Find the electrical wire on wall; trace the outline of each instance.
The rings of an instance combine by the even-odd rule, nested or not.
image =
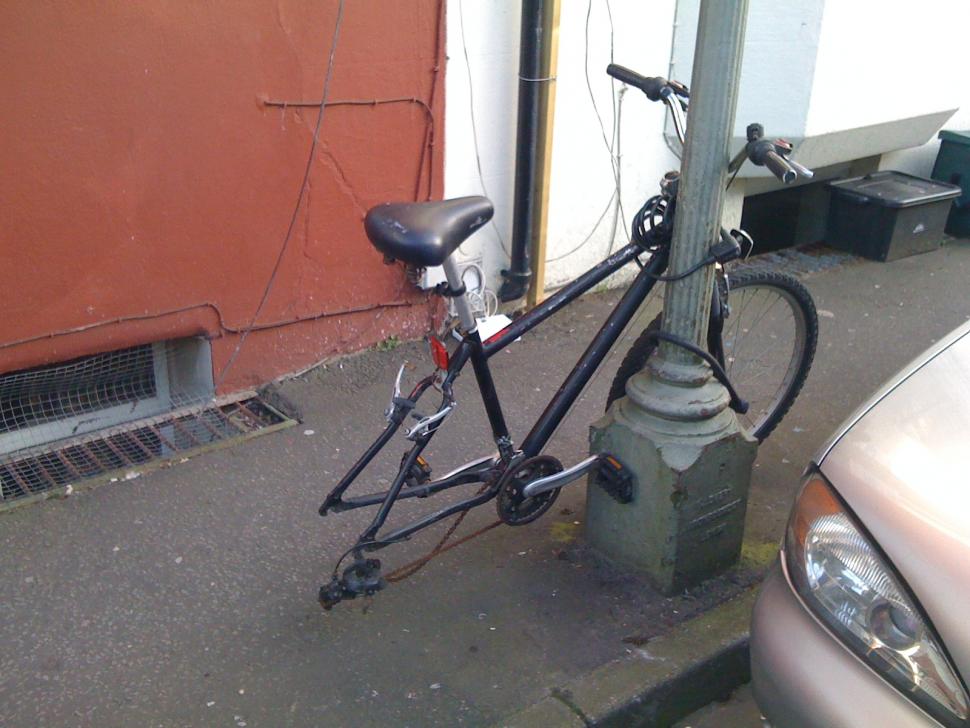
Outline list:
[[[468,84],[470,119],[478,176],[482,192],[485,197],[492,199],[487,190],[482,165],[475,114],[473,81],[465,33],[464,20],[463,0],[459,0],[458,4],[459,16],[459,26]],[[489,224],[493,230],[501,248],[507,258],[511,258],[510,252],[493,216]]]
[[[611,92],[612,127],[610,138],[607,139],[604,121],[597,106],[589,72],[589,35],[592,10],[592,0],[588,1],[584,38],[584,73],[587,89],[593,109],[599,124],[602,138],[609,154],[614,177],[615,195],[613,220],[609,240],[609,252],[612,252],[618,221],[621,214],[623,218],[623,228],[626,232],[626,223],[622,205],[621,186],[621,162],[619,154],[620,119],[620,108],[625,86],[621,86],[618,99],[615,79],[610,78]],[[610,31],[610,51],[609,58],[611,65],[614,61],[614,45],[615,31],[610,3],[606,0],[605,5]]]
[[[259,300],[253,315],[240,321],[227,320],[217,301],[203,301],[176,307],[117,316],[8,341],[0,341],[0,350],[14,348],[60,337],[70,337],[84,332],[131,323],[154,321],[191,315],[195,331],[203,331],[206,338],[216,338],[227,334],[238,335],[237,342],[230,356],[215,379],[215,388],[219,388],[238,359],[250,333],[269,330],[302,323],[367,313],[373,313],[371,327],[375,326],[385,309],[414,307],[420,300],[408,300],[403,286],[388,300],[378,303],[332,309],[265,321],[260,320],[277,278],[295,230],[297,219],[308,189],[310,172],[320,137],[325,109],[332,106],[359,108],[404,104],[418,106],[424,113],[426,121],[414,192],[415,201],[432,198],[435,187],[435,161],[436,147],[434,110],[442,59],[445,0],[438,0],[437,18],[430,93],[427,100],[413,96],[329,100],[329,91],[336,51],[344,16],[345,0],[340,0],[337,7],[323,87],[323,97],[320,101],[262,99],[262,105],[269,107],[278,107],[284,115],[288,109],[315,108],[320,110],[315,123],[306,165],[291,218],[265,287],[261,290]],[[429,329],[435,325],[435,306],[428,306]],[[210,323],[200,323],[198,317],[204,312],[210,312],[206,318]],[[488,309],[488,292],[483,292],[484,310]],[[366,335],[369,326],[360,335]]]
[[[342,25],[345,0],[339,0],[322,92],[322,99],[318,116],[314,129],[302,180],[288,227],[270,275],[249,325],[243,332],[215,383],[216,391],[219,388],[238,356],[246,340],[253,329],[259,316],[266,304],[275,282],[293,234],[301,207],[305,197],[314,157],[319,141],[319,134],[326,111],[339,35]]]
[[[622,114],[622,104],[625,91],[625,86],[617,92],[615,79],[610,79],[611,87],[612,129],[608,137],[606,126],[597,104],[589,71],[590,27],[593,5],[592,0],[588,0],[585,24],[584,73],[588,95],[601,132],[601,136],[610,159],[614,183],[610,198],[588,234],[575,246],[566,252],[546,259],[547,263],[557,262],[571,256],[584,248],[596,233],[612,208],[613,212],[607,255],[613,252],[617,228],[621,226],[628,243],[630,238],[622,203],[622,189],[620,145]],[[610,50],[610,63],[614,62],[614,46],[615,30],[610,2],[605,3],[609,26]]]
[[[675,54],[677,31],[679,23],[677,17],[677,13],[681,12],[681,3],[675,4],[675,16],[671,31],[670,51],[670,60],[668,66],[667,79],[676,79],[677,75],[675,72]],[[679,141],[666,133],[667,125],[669,122],[669,117],[665,116],[663,139],[668,149],[678,160],[682,160],[682,148]]]

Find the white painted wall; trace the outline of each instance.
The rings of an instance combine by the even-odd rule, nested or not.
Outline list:
[[[811,103],[806,123],[806,135],[819,135],[842,129],[873,126],[890,119],[904,119],[956,108],[970,101],[970,85],[967,81],[966,52],[967,25],[970,20],[970,4],[963,0],[920,0],[918,4],[881,0],[829,0],[825,2],[811,94]]]
[[[884,152],[906,144],[922,144],[953,108],[961,107],[945,128],[970,128],[970,83],[966,82],[964,30],[970,26],[970,4],[964,0],[922,0],[919,6],[878,0],[751,0],[736,129],[739,144],[748,121],[763,121],[769,135],[804,140],[797,154],[809,164],[830,163]],[[656,192],[658,178],[679,163],[665,145],[663,108],[631,90],[622,95],[603,71],[611,58],[646,75],[665,75],[689,82],[699,0],[562,0],[546,284],[551,288],[576,276],[626,240],[630,218],[644,200]],[[476,234],[462,249],[467,256],[482,256],[493,289],[500,283],[499,270],[508,264],[497,237],[510,244],[514,165],[520,0],[448,0],[445,148],[445,196],[482,193],[472,133],[469,88],[473,91],[479,155],[487,194],[497,206],[495,224]],[[592,95],[609,139],[613,133],[613,92],[621,99],[620,172],[624,214],[611,240],[613,210],[606,207],[615,186],[611,158],[585,81],[587,65]],[[924,146],[885,154],[881,166],[928,176],[939,144],[934,140]],[[884,139],[867,132],[851,137],[844,133],[895,119],[900,125]],[[923,114],[923,126],[902,121]],[[744,175],[757,174],[748,164]]]
[[[962,52],[959,21],[966,21],[970,6],[965,0],[926,0],[916,13],[910,4],[880,0],[785,0],[750,0],[734,145],[740,149],[748,122],[761,122],[769,136],[787,138],[796,144],[796,158],[811,167],[824,167],[920,145],[929,140],[962,102],[970,102],[970,93],[958,55]],[[700,0],[678,0],[673,60],[678,78],[689,78]],[[769,171],[746,164],[739,176],[769,178]]]
[[[970,4],[963,0],[922,0],[918,5],[874,0],[854,0],[850,2],[829,1],[825,3],[810,109],[806,124],[806,137],[814,137],[826,153],[819,158],[820,164],[836,156],[844,158],[874,153],[884,154],[879,166],[929,177],[938,147],[936,132],[939,128],[967,128],[970,124],[970,86],[967,82],[965,56],[967,25],[970,21]],[[895,143],[890,146],[887,134],[895,133],[888,126],[878,127],[885,120],[899,120],[894,126],[909,128],[909,136],[896,132]],[[864,134],[848,141],[844,150],[838,148],[842,140],[839,129],[863,128]]]
[[[622,87],[605,74],[613,42],[613,59],[649,75],[667,75],[675,0],[614,0],[608,5],[602,0],[563,0],[561,16],[548,249],[547,285],[553,287],[577,275],[604,257],[611,245],[612,207],[596,226],[615,188],[611,156],[593,106],[594,98],[608,138],[612,138],[614,90],[618,98]],[[496,224],[475,235],[463,248],[465,255],[483,254],[491,286],[497,289],[500,269],[507,266],[507,259],[499,246],[499,233],[508,248],[511,236],[520,3],[516,0],[448,0],[445,148],[445,195],[482,194],[476,163],[469,107],[469,67],[480,158],[487,193],[496,205]],[[678,163],[663,141],[663,107],[646,101],[638,91],[623,94],[620,141],[620,177],[625,220],[617,223],[614,248],[625,242],[630,218],[646,198],[656,193],[659,178]],[[586,20],[590,7],[588,61],[592,100],[586,79]],[[461,31],[462,17],[465,31],[463,45]],[[607,6],[612,13],[612,32]]]
[[[745,42],[734,135],[740,147],[748,123],[761,122],[770,136],[796,139],[803,137],[811,96],[814,70],[822,23],[824,0],[750,0],[746,27]],[[678,0],[671,75],[690,85],[699,12],[701,0]]]
[[[668,75],[674,7],[674,0],[615,0],[608,5],[612,13],[612,30],[606,2],[594,0],[589,18],[589,43],[587,60],[586,22],[589,2],[566,0],[562,3],[547,252],[547,286],[558,286],[600,261],[612,247],[616,249],[627,243],[630,220],[645,200],[658,192],[658,181],[668,169],[677,169],[680,163],[667,148],[663,138],[664,106],[650,102],[637,90],[627,90],[604,73],[611,59],[646,75]],[[614,209],[608,205],[616,188],[610,152],[597,116],[597,109],[608,139],[612,139],[614,93],[619,110],[619,165],[622,212],[612,237]]]
[[[509,264],[504,248],[510,247],[515,154],[520,0],[447,0],[446,14],[445,157],[445,198],[485,193],[495,205],[496,212],[493,223],[477,233],[462,246],[461,253],[468,258],[482,258],[492,288],[496,290],[500,281],[499,271]]]
[[[826,9],[826,17],[832,16],[833,37],[836,29],[848,27],[856,28],[864,43],[876,47],[883,62],[876,64],[856,49],[853,64],[866,69],[864,97],[855,105],[870,107],[879,96],[891,96],[895,102],[915,111],[933,103],[958,110],[943,125],[943,129],[970,130],[970,67],[967,63],[967,33],[970,26],[970,3],[965,0],[921,0],[916,10],[907,14],[906,23],[891,23],[889,16],[873,10],[881,6],[872,1],[858,4],[830,2]],[[930,176],[940,144],[935,133],[929,142],[921,146],[883,154],[880,169],[895,169],[926,177]],[[820,55],[818,78],[829,72],[834,77],[837,69],[824,69]],[[850,88],[839,101],[849,104]],[[833,38],[833,46],[839,45]]]

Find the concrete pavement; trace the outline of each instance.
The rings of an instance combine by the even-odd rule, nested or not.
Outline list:
[[[421,343],[351,357],[284,384],[281,392],[303,410],[302,425],[136,478],[0,515],[0,726],[382,726],[489,725],[623,656],[751,584],[776,547],[804,462],[840,421],[881,382],[931,343],[970,316],[965,282],[970,274],[970,244],[960,241],[932,253],[887,264],[851,261],[803,277],[821,311],[819,349],[809,380],[790,414],[759,452],[747,518],[747,558],[742,568],[677,599],[662,599],[641,578],[605,567],[583,546],[583,486],[572,486],[547,516],[529,527],[495,529],[435,560],[417,575],[366,601],[349,602],[323,614],[314,599],[333,562],[367,522],[361,511],[321,518],[315,512],[327,490],[380,428],[389,388],[400,359],[412,359],[423,374],[427,356]],[[586,298],[492,360],[508,418],[518,439],[553,393],[618,295],[609,293]],[[459,406],[428,457],[439,473],[487,450],[488,430],[469,375],[458,383]],[[618,357],[589,389],[548,450],[568,464],[586,454],[586,426],[600,413]],[[382,553],[389,570],[425,553],[441,530]],[[401,439],[370,472],[374,489],[382,488],[405,447]],[[487,505],[470,514],[458,536],[495,519]],[[400,505],[401,518],[428,511],[432,503],[416,499]]]

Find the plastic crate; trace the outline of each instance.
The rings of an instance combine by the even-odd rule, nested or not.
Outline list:
[[[945,230],[948,234],[960,237],[970,237],[970,131],[954,131],[944,130],[939,133],[941,143],[932,174],[934,179],[961,186],[962,194],[956,199],[948,217]]]
[[[828,183],[832,193],[825,242],[835,247],[878,261],[888,261],[932,250],[938,247],[944,236],[944,229],[952,200],[961,194],[961,188],[955,185],[922,178],[895,171],[885,170],[861,177]]]

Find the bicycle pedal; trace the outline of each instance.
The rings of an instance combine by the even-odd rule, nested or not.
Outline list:
[[[596,481],[599,486],[618,502],[622,504],[632,503],[633,493],[634,475],[618,459],[611,455],[605,454],[601,457]]]

